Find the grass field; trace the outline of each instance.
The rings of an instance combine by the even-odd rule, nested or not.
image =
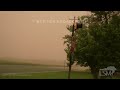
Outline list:
[[[68,69],[63,67],[57,66],[40,65],[17,65],[13,64],[15,65],[0,65],[0,80],[1,78],[8,79],[17,79],[15,78],[20,79],[67,79],[68,74],[67,74],[68,72],[67,71]],[[92,75],[88,72],[83,72],[73,71],[71,75],[72,78],[75,79],[80,78],[87,79],[92,78]]]
[[[48,72],[34,73],[9,73],[5,74],[4,72],[4,74],[0,74],[0,79],[67,79],[68,73],[65,71],[57,71],[59,72],[55,71],[57,72]],[[90,72],[81,72],[73,71],[71,74],[71,79],[93,79],[93,77]],[[119,79],[120,79],[120,77],[118,78],[117,77],[113,77],[113,79]]]
[[[20,63],[4,62],[0,62],[0,79],[67,79],[68,75],[68,68],[63,66],[47,65],[36,65],[32,64]],[[74,71],[74,68],[71,74],[71,79],[93,79],[92,74],[88,71]],[[113,77],[116,79],[120,79],[120,78]]]
[[[67,79],[68,74],[66,73],[68,72],[62,71],[60,72],[51,72],[37,73],[23,73],[19,74],[21,73],[17,74],[19,73],[15,74],[16,73],[12,74],[1,74],[0,77],[2,79]],[[90,73],[86,72],[72,72],[71,77],[71,79],[92,79],[92,75]]]

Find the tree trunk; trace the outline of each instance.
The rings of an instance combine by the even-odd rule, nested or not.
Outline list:
[[[98,68],[97,70],[94,66],[92,69],[91,67],[91,72],[92,74],[94,79],[98,79]]]
[[[69,66],[68,78],[69,80],[71,77],[71,63]]]

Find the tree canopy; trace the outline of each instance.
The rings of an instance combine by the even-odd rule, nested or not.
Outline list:
[[[81,17],[82,23],[83,21],[84,27],[81,29],[77,30],[76,35],[75,33],[76,43],[75,57],[73,62],[73,64],[76,60],[78,65],[79,64],[82,66],[89,66],[91,70],[92,75],[93,73],[94,78],[98,78],[98,75],[99,69],[104,68],[105,68],[108,66],[114,66],[118,69],[120,69],[120,15],[119,17],[120,13],[119,11],[91,11],[91,15],[89,16],[85,16]],[[69,56],[69,52],[71,37],[71,35],[66,35],[64,38],[67,45],[66,49],[65,50],[67,54]],[[71,26],[67,29],[70,31],[72,26]],[[69,61],[69,57],[68,57],[68,61]]]

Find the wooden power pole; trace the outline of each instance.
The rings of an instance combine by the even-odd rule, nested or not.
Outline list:
[[[74,50],[75,48],[74,43],[75,45],[74,37],[74,33],[76,29],[81,28],[82,28],[82,24],[78,23],[77,23],[74,21],[79,19],[76,19],[75,15],[74,18],[75,19],[68,19],[70,20],[74,20],[73,25],[72,34],[71,47],[70,52],[70,56],[69,60],[70,58],[69,65],[68,79],[72,78],[71,77],[71,71],[72,65],[74,61],[74,57],[73,59],[74,55]]]

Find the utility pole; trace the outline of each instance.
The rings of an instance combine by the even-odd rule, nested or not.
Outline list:
[[[73,62],[74,62],[74,57],[73,59],[74,55],[75,44],[74,37],[74,32],[77,30],[75,29],[82,28],[82,24],[78,23],[75,22],[75,20],[79,20],[75,18],[77,17],[74,16],[74,19],[68,19],[70,20],[74,20],[73,24],[72,34],[71,45],[70,54],[70,56],[69,60],[70,58],[69,66],[68,79],[70,79],[71,75],[71,70]]]

